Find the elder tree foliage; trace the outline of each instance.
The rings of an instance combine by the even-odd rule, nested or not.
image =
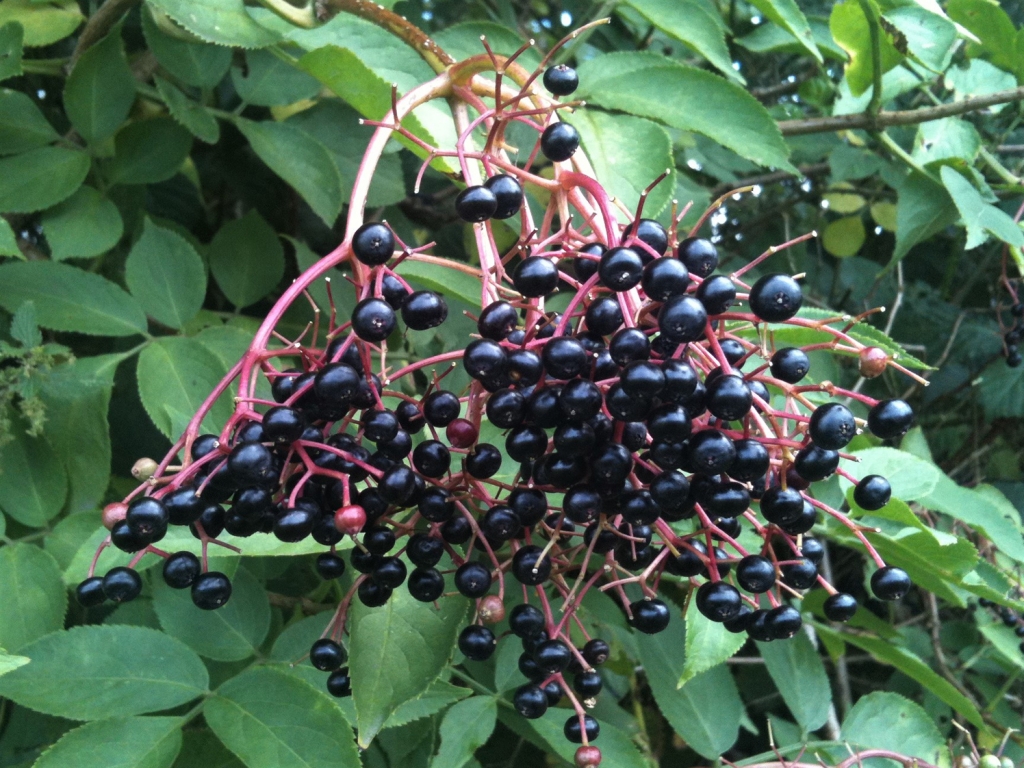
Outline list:
[[[1021,672],[1021,364],[1020,96],[1022,18],[989,1],[808,3],[635,0],[619,3],[384,3],[264,3],[107,0],[104,4],[0,2],[0,583],[0,765],[54,766],[594,764],[591,741],[606,765],[815,762],[1020,762]],[[169,533],[158,505],[138,505],[117,534],[122,500],[212,485],[214,459],[241,472],[277,471],[274,500],[289,499],[259,532],[229,518],[259,494],[258,481],[194,508],[179,503]],[[535,78],[536,103],[525,103],[430,100],[385,130],[408,93],[476,56],[480,95],[500,62],[534,39],[515,61]],[[395,395],[344,410],[356,439],[329,435],[337,415],[302,407],[292,381],[331,365],[394,375],[380,385]],[[558,426],[523,408],[523,387],[488,368],[519,345],[534,352],[561,389]],[[716,439],[761,441],[774,463],[765,477],[697,472],[693,456],[715,461]],[[677,351],[713,404],[672,402],[660,377]],[[450,498],[433,507],[401,497],[406,476],[370,453],[383,447]],[[509,485],[542,487],[553,512],[524,535]],[[654,340],[648,361],[600,363],[625,325]],[[248,390],[207,397],[253,348],[269,354]],[[607,444],[627,445],[637,485],[609,501],[595,477],[625,460]],[[753,297],[770,275],[798,275],[791,314]],[[811,482],[798,513],[778,516],[758,500]],[[736,619],[757,601],[793,631],[769,632]],[[909,402],[917,422],[888,429],[874,402]],[[602,443],[588,417],[595,391],[620,429]],[[305,492],[306,459],[321,471],[362,480]],[[654,481],[686,480],[693,509],[673,509]],[[563,455],[585,447],[586,468],[533,455],[548,437]],[[501,128],[466,128],[481,108],[516,116]],[[544,632],[568,614],[560,639],[539,639],[523,600],[538,609]],[[486,536],[444,521],[453,497]],[[581,379],[574,375],[574,343],[596,361]],[[372,488],[392,503],[366,524]],[[288,293],[304,271],[329,264],[326,274]],[[362,220],[386,225],[349,246]],[[453,393],[458,419],[445,414],[440,391]],[[587,553],[613,571],[587,571]]]

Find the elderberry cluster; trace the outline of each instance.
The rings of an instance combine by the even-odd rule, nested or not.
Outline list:
[[[1019,344],[1024,336],[1024,303],[1019,303],[1012,304],[1011,311],[1014,322],[1011,328],[1006,331],[1003,337],[1005,358],[1007,366],[1011,368],[1019,367],[1024,360],[1019,348]]]
[[[236,412],[219,435],[189,433],[132,497],[105,510],[110,545],[140,557],[147,552],[164,557],[163,578],[171,588],[189,588],[199,608],[216,609],[230,599],[230,580],[206,567],[206,548],[225,532],[236,539],[265,534],[290,543],[311,538],[324,548],[315,561],[322,579],[338,579],[351,564],[355,582],[309,657],[336,697],[352,693],[342,636],[351,599],[379,608],[401,588],[424,604],[443,599],[449,589],[476,602],[474,620],[458,637],[465,658],[486,661],[496,648],[509,588],[522,596],[508,612],[508,630],[523,642],[518,667],[528,682],[514,693],[514,706],[525,718],[539,717],[565,697],[573,707],[564,735],[581,746],[578,763],[597,766],[598,722],[585,712],[603,688],[597,668],[612,652],[607,642],[590,636],[574,614],[586,592],[596,588],[615,599],[636,631],[653,634],[667,628],[673,611],[658,595],[663,580],[689,593],[703,617],[760,641],[790,638],[801,628],[801,614],[789,601],[817,584],[830,591],[823,612],[834,622],[851,619],[858,604],[821,578],[824,544],[808,535],[823,513],[851,529],[878,565],[869,582],[877,598],[899,600],[912,586],[906,572],[884,564],[858,525],[814,497],[810,486],[838,472],[854,484],[853,500],[862,511],[880,510],[892,492],[883,476],[851,477],[839,466],[844,450],[863,427],[885,441],[904,435],[914,416],[903,400],[877,400],[809,379],[810,359],[804,347],[775,345],[772,329],[782,325],[815,329],[833,338],[812,348],[857,356],[863,376],[876,376],[895,362],[881,349],[864,346],[833,325],[849,318],[815,321],[800,317],[804,294],[794,277],[769,271],[748,286],[741,276],[771,253],[730,275],[720,272],[715,244],[640,215],[620,224],[602,187],[582,171],[577,130],[556,118],[554,100],[540,120],[508,99],[489,113],[492,120],[519,118],[538,129],[540,154],[555,165],[555,182],[508,162],[500,151],[483,155],[486,178],[461,190],[455,204],[459,217],[487,234],[493,220],[520,219],[520,238],[506,254],[481,254],[482,309],[464,349],[390,369],[386,352],[402,330],[427,331],[446,322],[448,305],[437,291],[413,291],[394,267],[415,255],[385,223],[366,223],[354,230],[338,252],[351,266],[358,301],[348,319],[328,329],[328,339],[273,348],[255,342],[240,371]],[[139,594],[143,581],[132,568],[117,567],[78,586],[82,604],[130,600]],[[157,548],[170,526],[187,526],[202,543],[202,556]],[[524,201],[524,183],[549,184],[551,211],[537,228]],[[542,84],[557,98],[577,88],[576,72],[564,65],[545,70]],[[465,389],[447,389],[438,368],[457,358],[473,382]],[[415,397],[392,384],[433,370]],[[259,373],[269,379],[272,401],[254,397]],[[480,438],[485,418],[501,436],[498,445]],[[561,313],[546,308],[556,292],[571,296]],[[857,401],[867,409],[861,420],[847,404]],[[182,467],[170,469],[179,449]]]

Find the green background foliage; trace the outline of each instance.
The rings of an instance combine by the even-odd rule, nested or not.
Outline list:
[[[468,609],[458,597],[437,610],[401,596],[380,609],[357,608],[352,623],[353,698],[332,699],[304,655],[347,585],[318,582],[310,544],[244,541],[245,555],[215,561],[234,577],[235,593],[225,610],[204,615],[152,573],[156,558],[143,559],[144,597],[120,608],[85,611],[68,598],[104,535],[98,510],[134,487],[130,469],[138,456],[162,457],[202,400],[245,350],[265,310],[296,275],[344,238],[344,208],[374,119],[390,109],[392,83],[401,95],[433,74],[416,50],[372,23],[318,2],[322,24],[302,30],[265,7],[236,0],[3,0],[0,4],[0,710],[0,766],[157,768],[466,767],[565,765],[574,749],[561,738],[562,709],[529,723],[511,711],[518,649],[505,642],[487,664],[464,662],[454,645]],[[393,0],[384,4],[423,28],[457,58],[479,53],[482,33],[503,54],[532,37],[544,52],[570,29],[605,15],[611,22],[569,43],[556,60],[577,63],[586,107],[570,115],[605,186],[628,207],[667,168],[644,213],[664,220],[690,200],[689,225],[712,200],[737,188],[701,232],[716,239],[727,271],[802,232],[821,234],[772,258],[777,269],[803,274],[809,318],[889,306],[852,327],[854,337],[878,344],[929,377],[926,389],[895,373],[860,383],[853,360],[814,359],[813,377],[913,401],[920,425],[895,449],[857,438],[855,472],[888,475],[897,498],[877,513],[851,509],[887,562],[905,568],[921,587],[894,608],[868,601],[845,629],[824,622],[819,592],[800,604],[809,629],[790,642],[761,645],[727,633],[687,605],[685,592],[667,584],[675,618],[665,634],[637,636],[607,599],[590,594],[579,612],[584,625],[613,645],[597,716],[606,765],[621,767],[771,760],[808,746],[824,760],[840,761],[853,748],[890,748],[947,767],[955,718],[989,751],[1021,720],[1023,659],[1012,631],[976,604],[979,597],[1021,610],[1024,368],[1007,368],[1002,343],[1010,301],[999,280],[1020,278],[1024,234],[1014,218],[1024,192],[1020,94],[979,109],[970,100],[1017,88],[1024,77],[1024,17],[1018,7],[982,0],[845,0],[841,2],[686,0]],[[371,218],[386,219],[407,243],[435,242],[434,254],[471,263],[477,256],[454,214],[449,161],[434,161],[414,195],[419,149],[396,140],[387,147],[369,195]],[[392,344],[397,358],[462,348],[480,286],[463,274],[408,262],[401,271],[410,281],[446,292],[452,319],[435,332]],[[866,595],[863,550],[849,531],[827,519],[814,532],[830,542],[829,577],[843,591]],[[434,145],[454,143],[450,113],[431,103],[405,123]],[[821,491],[824,502],[843,505],[849,487],[835,478]],[[280,327],[297,335],[311,315],[297,306]],[[343,274],[334,272],[339,311],[354,303]],[[786,329],[786,343],[814,344],[814,331]],[[959,103],[962,108],[926,122],[920,110]],[[187,534],[171,533],[167,549],[196,548]],[[510,141],[525,159],[534,139],[512,132]],[[212,410],[210,429],[231,413],[227,397]],[[1019,763],[1024,749],[1013,735],[1004,753]],[[100,569],[128,561],[108,551]],[[919,115],[894,121],[893,109]]]

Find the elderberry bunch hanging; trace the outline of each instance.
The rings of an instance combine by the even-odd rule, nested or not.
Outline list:
[[[597,589],[616,601],[636,631],[654,634],[668,627],[673,611],[658,595],[663,582],[686,591],[704,617],[762,642],[793,637],[802,617],[789,600],[818,585],[829,592],[823,611],[834,622],[852,618],[857,601],[829,585],[819,572],[826,545],[808,535],[824,514],[852,530],[877,567],[869,581],[876,598],[897,601],[912,586],[906,572],[884,563],[858,524],[814,496],[813,485],[837,473],[854,485],[853,502],[864,511],[879,510],[890,501],[891,487],[882,476],[853,477],[839,465],[851,440],[864,429],[882,440],[898,439],[912,426],[913,412],[902,400],[879,400],[813,380],[810,349],[857,357],[866,378],[890,368],[911,374],[887,353],[849,336],[850,317],[810,319],[800,315],[804,293],[795,277],[764,269],[774,248],[730,273],[720,272],[716,245],[695,235],[712,210],[689,232],[681,232],[676,210],[666,226],[642,214],[618,209],[594,175],[573,125],[558,118],[578,84],[577,72],[564,65],[529,72],[489,51],[405,95],[379,123],[355,182],[345,242],[293,283],[273,307],[246,353],[195,415],[182,438],[127,499],[104,510],[109,534],[77,596],[84,605],[132,600],[143,588],[135,566],[146,553],[164,558],[162,577],[172,589],[189,589],[198,608],[214,610],[230,600],[231,580],[208,567],[209,544],[239,549],[250,536],[270,536],[289,544],[311,539],[322,547],[315,566],[324,580],[357,574],[309,659],[333,696],[348,696],[352,688],[343,639],[352,599],[372,608],[385,605],[399,589],[428,605],[444,598],[474,601],[473,621],[459,634],[458,648],[468,660],[487,660],[500,640],[492,627],[505,619],[523,648],[518,664],[526,682],[513,694],[516,711],[531,719],[567,698],[566,739],[579,744],[578,765],[598,765],[598,722],[587,713],[603,687],[597,669],[612,653],[608,642],[590,635],[575,613],[586,593]],[[362,221],[366,190],[385,143],[396,133],[423,149],[427,162],[453,157],[465,185],[454,202],[458,215],[472,227],[481,267],[447,262],[403,242],[386,223]],[[442,293],[414,289],[396,270],[406,260],[467,270],[481,281],[476,333],[459,348],[394,368],[387,351],[407,333],[431,332],[449,317]],[[331,305],[326,330],[318,319],[302,338],[282,344],[277,321],[328,269],[347,264],[355,290],[354,310],[342,318]],[[434,98],[454,98],[466,108],[453,110],[460,140],[454,149],[431,147],[401,124],[414,108]],[[513,162],[502,138],[511,120],[537,130],[537,146]],[[199,432],[214,401],[231,387],[236,395],[234,413],[217,435]],[[800,348],[774,342],[780,328],[813,329],[830,340]],[[165,552],[160,543],[173,526],[189,528],[200,551]],[[135,554],[130,564],[94,576],[100,555],[108,545]],[[513,248],[498,252],[492,222],[507,221],[519,231]],[[548,208],[538,222],[524,196],[528,187],[548,193]],[[461,365],[473,383],[463,389],[445,387],[452,362]],[[556,291],[572,295],[561,313],[545,306]],[[551,163],[553,174],[538,173],[537,161]],[[743,277],[754,268],[762,275],[748,284]],[[257,393],[269,381],[270,400]]]

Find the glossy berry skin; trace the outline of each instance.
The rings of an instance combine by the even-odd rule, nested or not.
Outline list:
[[[776,579],[775,565],[767,558],[757,555],[748,555],[740,560],[736,567],[736,577],[739,584],[744,590],[756,594],[767,592],[774,586]]]
[[[214,610],[220,608],[229,600],[232,590],[230,581],[224,573],[209,571],[199,575],[193,583],[191,589],[191,594],[193,602],[196,606],[204,610]]]
[[[793,347],[785,347],[777,350],[771,357],[770,370],[773,377],[790,384],[795,384],[802,380],[809,371],[810,365],[809,358],[803,350]]]
[[[571,94],[577,89],[579,81],[577,71],[566,64],[560,64],[548,68],[544,73],[543,78],[544,87],[555,96],[566,96]]]
[[[739,420],[748,415],[753,401],[753,396],[751,390],[739,375],[722,375],[707,384],[706,406],[709,412],[717,418],[727,421]]]
[[[513,695],[513,706],[520,715],[527,719],[536,719],[542,717],[548,709],[548,699],[543,689],[535,685],[527,684],[518,688]]]
[[[702,430],[689,439],[689,458],[695,470],[709,475],[713,475],[728,471],[736,457],[736,448],[732,440],[723,433],[716,430]]]
[[[615,332],[623,324],[623,317],[618,300],[608,297],[602,297],[593,301],[587,309],[585,315],[586,326],[589,331],[600,336],[608,336]]]
[[[324,580],[333,580],[339,578],[344,574],[346,566],[344,559],[333,553],[326,552],[318,555],[315,563],[315,567],[319,576]]]
[[[411,595],[420,602],[432,602],[439,599],[443,594],[445,586],[444,576],[437,569],[430,567],[426,568],[418,567],[411,572],[408,579],[408,588]]]
[[[368,266],[376,266],[386,263],[393,255],[395,248],[395,240],[392,231],[383,223],[370,222],[363,225],[357,229],[352,241],[352,250],[358,260]]]
[[[765,626],[774,639],[780,640],[792,638],[802,626],[802,619],[799,612],[791,606],[783,605],[769,611],[765,616]]]
[[[498,209],[498,201],[496,195],[489,189],[483,186],[469,186],[459,193],[455,201],[455,209],[458,216],[464,221],[474,223],[482,222],[492,217]]]
[[[642,278],[644,263],[637,251],[631,248],[623,247],[617,247],[609,250],[603,254],[599,263],[598,272],[602,284],[616,292],[626,291],[640,283]]]
[[[541,152],[552,162],[562,162],[568,160],[579,147],[580,137],[576,129],[570,124],[563,122],[551,123],[543,132],[540,141]]]
[[[698,609],[709,621],[722,622],[734,618],[738,613],[743,602],[736,588],[724,582],[705,582],[697,591],[696,602]]]
[[[815,584],[817,577],[817,566],[812,562],[805,558],[800,558],[795,562],[781,566],[781,571],[783,580],[787,585],[796,590],[806,590],[811,588]]]
[[[435,390],[423,400],[422,412],[427,422],[432,426],[439,428],[446,427],[459,416],[461,409],[461,404],[458,397],[452,392],[445,390]]]
[[[509,626],[513,633],[519,637],[524,638],[534,637],[544,630],[545,624],[544,614],[537,607],[527,604],[521,604],[515,606],[509,614]]]
[[[552,639],[540,643],[534,651],[534,657],[540,669],[551,674],[561,672],[567,669],[572,659],[572,652],[564,642]]]
[[[458,646],[461,652],[469,659],[475,661],[486,661],[493,653],[496,646],[496,639],[494,633],[488,628],[481,625],[468,625],[460,634],[458,640]]]
[[[783,322],[795,316],[802,305],[803,297],[799,284],[789,275],[781,274],[769,274],[759,279],[751,289],[749,296],[750,309],[757,317],[766,322]]]
[[[454,581],[456,587],[460,593],[469,598],[479,598],[486,594],[491,586],[492,580],[490,570],[478,562],[468,562],[459,567],[456,571]]]
[[[139,574],[133,569],[124,567],[114,567],[103,577],[102,586],[104,597],[116,603],[122,603],[131,601],[138,597],[142,589],[142,580]]]
[[[451,454],[448,448],[440,442],[435,440],[428,440],[419,444],[413,451],[413,464],[419,473],[428,478],[441,478],[448,470],[451,463]]]
[[[823,449],[815,444],[810,444],[801,449],[797,454],[793,466],[797,473],[805,480],[809,482],[816,482],[824,479],[833,474],[839,466],[840,457],[837,451]]]
[[[565,738],[572,743],[577,744],[583,743],[583,735],[585,729],[586,739],[589,743],[599,738],[600,728],[598,721],[589,715],[583,715],[583,726],[581,727],[579,715],[573,714],[566,722],[564,726],[563,731]]]
[[[407,573],[407,569],[403,561],[397,557],[386,557],[381,560],[374,569],[371,575],[372,579],[378,584],[388,589],[394,589],[401,585],[405,580]]]
[[[345,661],[347,657],[345,650],[336,642],[328,638],[321,638],[313,643],[309,655],[311,664],[320,671],[333,671],[339,669]]]
[[[846,622],[856,613],[857,607],[856,601],[851,595],[843,593],[836,593],[827,598],[823,605],[823,612],[828,620],[836,622]]]
[[[551,575],[551,560],[548,556],[541,559],[542,549],[534,545],[529,545],[520,548],[513,557],[512,574],[520,582],[528,586],[535,586],[543,583]]]
[[[642,242],[659,256],[663,256],[666,252],[668,247],[668,234],[663,226],[658,222],[652,219],[643,218],[628,227],[624,235],[624,239],[634,238]],[[649,254],[644,248],[638,248],[648,258]]]
[[[542,355],[543,364],[549,375],[564,380],[569,380],[583,373],[588,364],[587,353],[578,340],[565,337],[556,337],[546,343]]]
[[[810,418],[808,433],[815,444],[822,449],[837,451],[845,447],[853,438],[856,434],[856,423],[852,412],[845,406],[839,403],[827,403],[815,409]]]
[[[351,680],[348,667],[343,667],[335,671],[328,677],[326,685],[327,691],[333,696],[340,698],[346,697],[351,695]]]
[[[494,301],[482,310],[477,323],[477,330],[483,338],[498,341],[505,340],[516,328],[519,321],[519,312],[512,305],[505,301]]]
[[[891,486],[887,479],[880,475],[869,475],[862,478],[855,487],[853,496],[855,503],[863,509],[869,511],[875,511],[881,509],[887,505],[891,497]]]
[[[629,606],[632,614],[631,627],[645,634],[656,634],[667,628],[671,615],[667,605],[662,601],[657,599],[635,601]]]
[[[583,699],[590,699],[596,697],[601,691],[603,687],[603,682],[601,676],[595,672],[584,671],[575,676],[573,682],[573,688]]]
[[[357,591],[357,595],[360,601],[369,608],[376,608],[385,605],[392,595],[393,590],[372,579],[370,579],[360,583]]]
[[[736,299],[736,287],[729,278],[723,275],[714,275],[705,279],[697,289],[695,296],[704,305],[708,315],[717,315],[726,312]]]
[[[671,297],[683,294],[686,290],[690,282],[689,272],[684,264],[680,260],[669,258],[659,258],[650,262],[642,269],[641,286],[648,297],[654,301],[666,301]]]
[[[686,266],[690,273],[706,279],[718,266],[718,256],[716,247],[709,240],[698,238],[687,238],[680,242],[677,251],[678,258]]]
[[[559,277],[557,268],[553,261],[547,258],[539,256],[529,256],[521,261],[516,267],[512,277],[514,287],[525,297],[540,297],[551,293],[557,286]]]
[[[487,479],[497,473],[501,466],[502,460],[502,455],[496,447],[488,443],[478,443],[473,451],[468,454],[464,462],[465,470],[473,477],[477,479]]]
[[[781,526],[794,522],[799,519],[803,512],[804,501],[800,493],[791,487],[786,489],[774,487],[768,489],[761,498],[760,505],[762,514],[768,521]]]
[[[133,534],[150,542],[156,541],[166,533],[169,520],[168,511],[162,502],[152,497],[143,497],[132,502],[127,509],[125,521]]]
[[[754,439],[742,439],[734,441],[735,457],[730,466],[729,471],[730,477],[743,482],[751,482],[763,476],[768,470],[770,463],[770,457],[767,450],[761,443]]]
[[[93,576],[82,581],[76,588],[76,598],[80,605],[87,608],[102,604],[106,599],[103,587],[103,580],[101,577]]]
[[[383,299],[368,297],[357,304],[351,317],[353,330],[360,339],[374,343],[382,341],[388,337],[396,327],[397,322],[394,310]]]
[[[517,179],[510,175],[500,174],[487,179],[483,186],[494,195],[497,201],[497,206],[491,218],[502,220],[510,218],[516,214],[522,206],[524,197],[522,188]]]
[[[875,571],[872,575],[870,581],[871,590],[877,598],[887,601],[893,601],[901,599],[909,590],[912,585],[910,578],[904,570],[891,566],[885,566]]]
[[[695,341],[703,337],[706,329],[707,317],[707,312],[703,304],[694,297],[687,295],[677,295],[665,302],[659,314],[659,330],[670,340],[680,344]]]
[[[362,379],[358,371],[346,363],[339,362],[329,364],[319,371],[314,378],[313,388],[317,398],[323,402],[340,406],[347,405],[357,393]]]
[[[164,561],[162,572],[163,578],[166,584],[175,589],[190,588],[201,572],[201,564],[199,558],[191,552],[182,551],[173,554]]]
[[[882,400],[870,409],[867,420],[868,428],[872,434],[883,439],[895,439],[904,435],[910,428],[914,420],[913,411],[905,401],[897,399]]]
[[[402,321],[412,330],[421,331],[440,326],[448,316],[448,306],[444,299],[436,292],[424,290],[415,292],[406,297],[401,307]]]

